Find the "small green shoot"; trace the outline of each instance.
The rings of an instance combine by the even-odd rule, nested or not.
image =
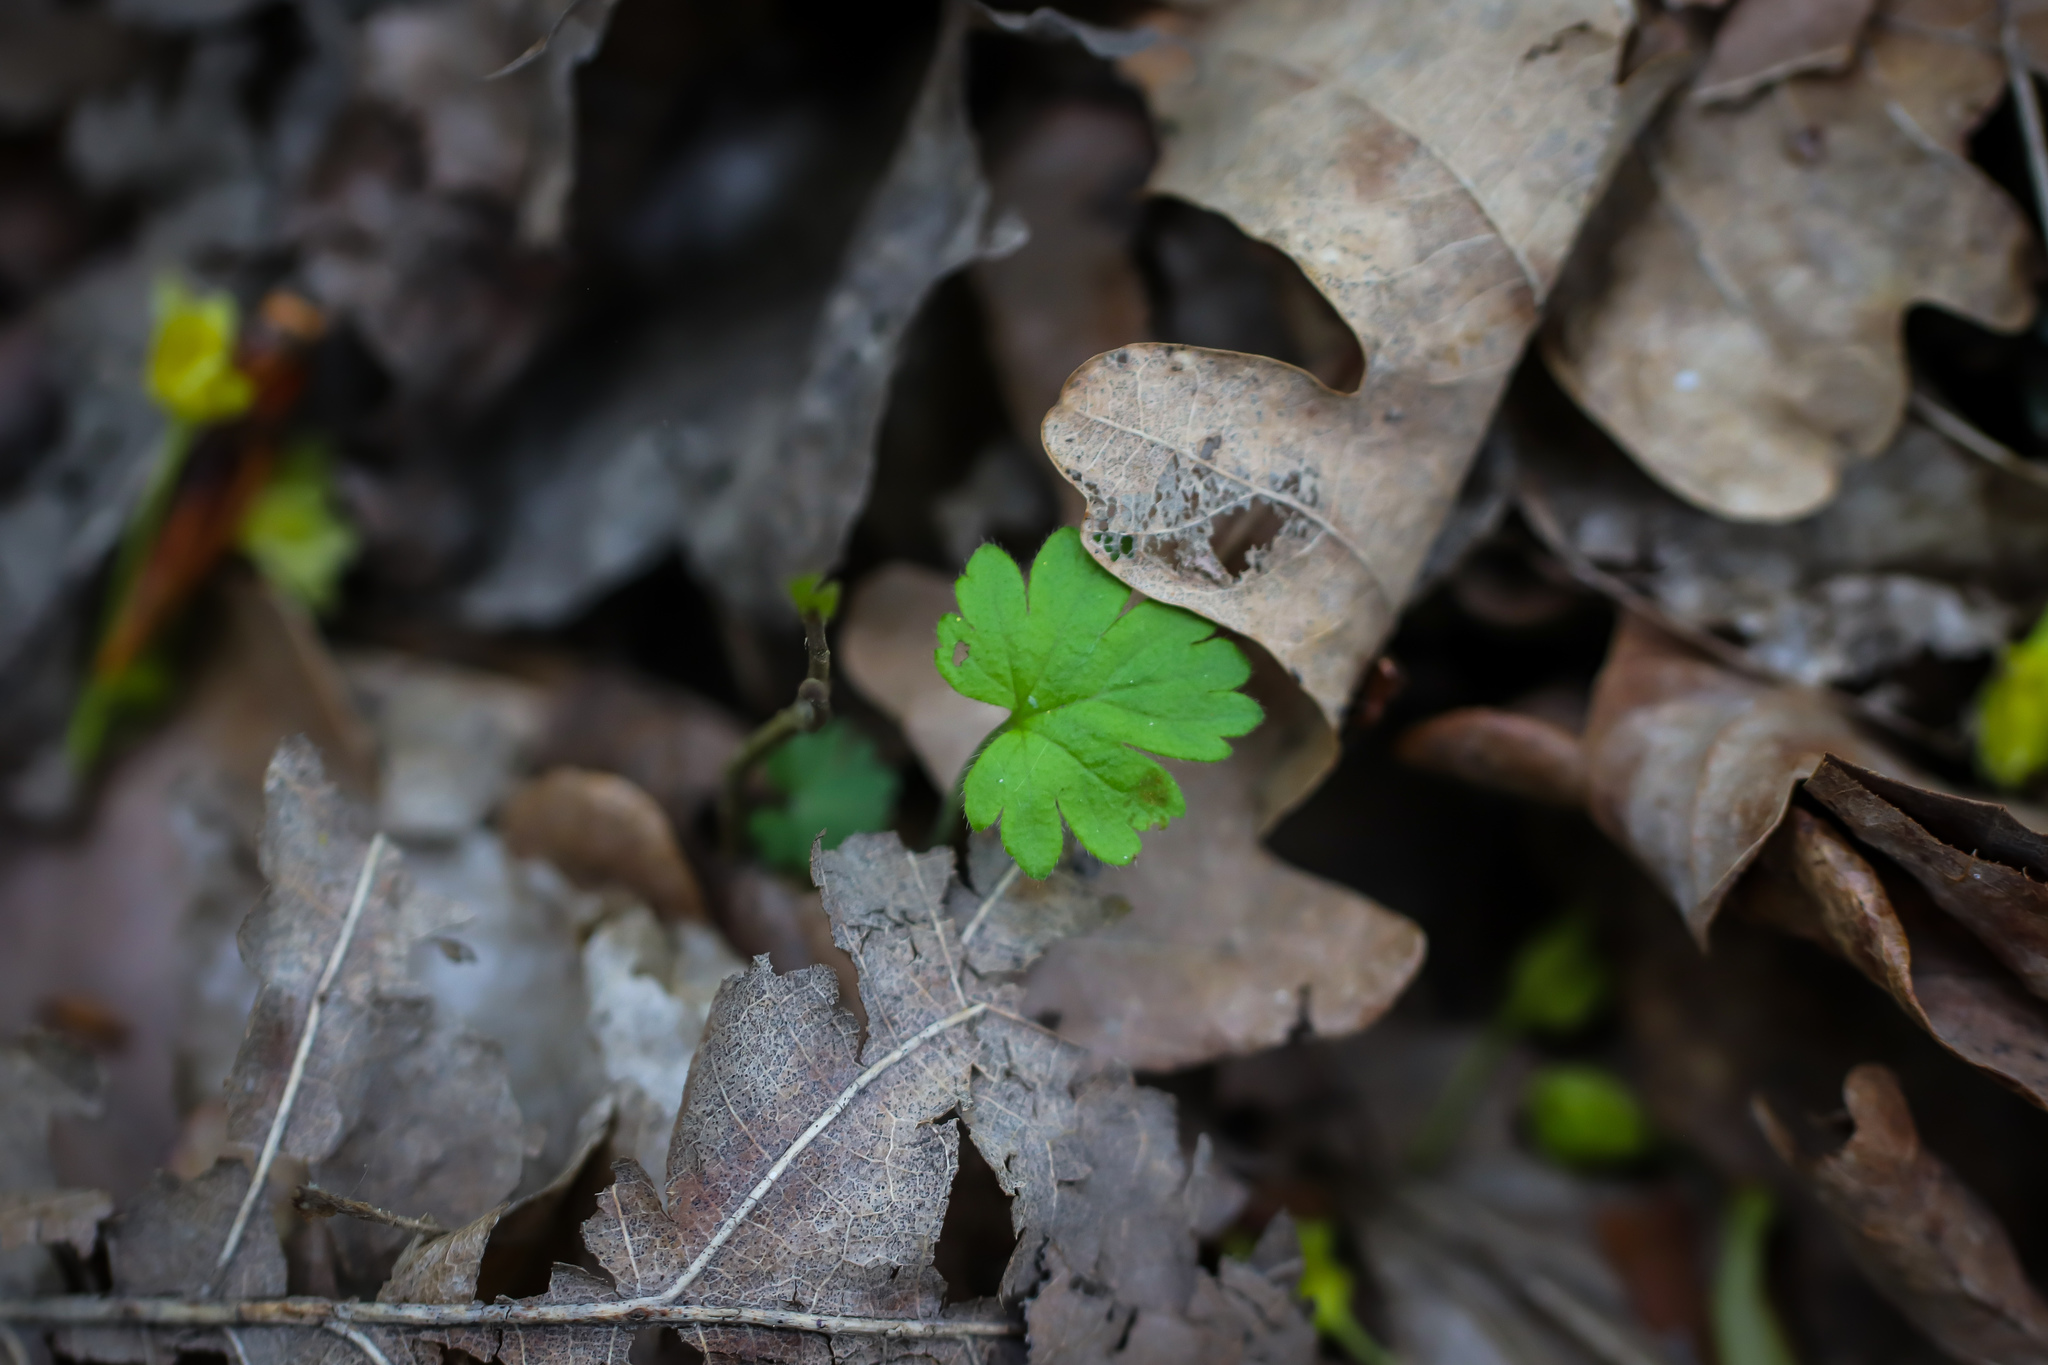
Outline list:
[[[1554,1064],[1536,1069],[1525,1086],[1524,1101],[1532,1135],[1539,1149],[1560,1165],[1576,1168],[1608,1166],[1631,1161],[1645,1154],[1651,1146],[1651,1128],[1639,1103],[1626,1083],[1605,1068],[1586,1064]]]
[[[151,397],[177,421],[194,426],[230,420],[247,410],[256,397],[253,381],[234,364],[240,317],[234,297],[224,292],[197,295],[173,277],[158,282],[155,293],[156,323],[145,367],[145,385]]]
[[[1486,1029],[1458,1060],[1408,1153],[1409,1166],[1421,1173],[1434,1172],[1447,1159],[1493,1077],[1518,1040],[1532,1033],[1564,1037],[1588,1025],[1606,1004],[1611,988],[1610,977],[1596,950],[1591,923],[1581,914],[1566,914],[1523,944],[1509,968],[1507,993]]]
[[[1149,755],[1211,762],[1229,757],[1227,738],[1245,735],[1264,718],[1257,703],[1237,690],[1249,678],[1249,666],[1234,643],[1215,637],[1215,626],[1192,613],[1145,599],[1130,607],[1131,591],[1088,556],[1076,531],[1068,527],[1052,534],[1034,559],[1028,584],[1016,561],[994,544],[977,549],[955,587],[960,611],[940,619],[935,663],[956,691],[1012,712],[978,753],[964,780],[965,814],[975,830],[1001,822],[1002,844],[1028,877],[1049,877],[1063,852],[1062,819],[1086,850],[1110,864],[1125,865],[1139,852],[1140,834],[1184,813],[1185,800],[1174,778]]]
[[[826,580],[821,575],[813,573],[792,578],[786,586],[788,596],[800,615],[814,615],[822,622],[828,623],[835,618],[841,600],[842,590],[841,584],[835,580]]]
[[[1395,1357],[1371,1335],[1356,1318],[1352,1306],[1356,1278],[1338,1256],[1334,1229],[1328,1219],[1302,1219],[1297,1229],[1303,1266],[1297,1289],[1298,1296],[1313,1306],[1313,1323],[1319,1335],[1336,1346],[1361,1365],[1395,1365]]]
[[[1775,1211],[1773,1198],[1765,1189],[1750,1187],[1738,1191],[1731,1200],[1723,1220],[1720,1251],[1712,1288],[1711,1317],[1719,1365],[1798,1365],[1792,1349],[1770,1301],[1766,1275],[1768,1238]]]
[[[1994,673],[1979,694],[1976,707],[1976,755],[1979,768],[1995,785],[2008,790],[2019,789],[2048,767],[2048,612],[2022,641],[2006,649]]]
[[[823,830],[825,848],[836,848],[851,834],[888,828],[899,785],[898,774],[878,761],[873,743],[842,720],[835,720],[813,733],[793,733],[768,755],[761,765],[770,782],[788,798],[783,806],[757,808],[749,816],[748,829],[758,855],[771,866],[800,872],[808,868],[813,841]]]
[[[333,606],[342,576],[360,548],[357,532],[336,512],[330,465],[319,446],[304,442],[288,451],[270,480],[245,515],[238,533],[238,545],[269,582],[316,614]]]

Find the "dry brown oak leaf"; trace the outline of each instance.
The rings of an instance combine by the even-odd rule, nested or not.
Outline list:
[[[1288,770],[1314,749],[1292,738],[1306,732],[1326,733],[1317,712],[1284,678],[1259,694],[1269,719],[1220,764],[1168,763],[1188,796],[1188,814],[1149,838],[1144,854],[1125,869],[1091,864],[1083,880],[1092,895],[1123,900],[1131,913],[1053,946],[1029,976],[1029,1011],[1058,1013],[1060,1035],[1139,1070],[1165,1070],[1279,1045],[1304,1027],[1318,1037],[1364,1029],[1384,1013],[1420,966],[1426,939],[1412,922],[1337,884],[1295,870],[1265,851],[1258,837],[1278,813],[1269,793],[1301,789]],[[887,565],[858,585],[847,610],[839,655],[849,682],[899,723],[936,787],[947,790],[981,739],[1002,719],[1002,711],[954,693],[932,665],[937,619],[954,606],[951,580],[927,569]],[[976,862],[975,887],[993,894],[1005,871]]]
[[[2018,207],[1965,157],[1965,138],[2006,90],[1995,0],[1893,0],[1881,8],[1854,65],[1843,74],[1794,76],[1765,97],[1727,108],[1675,102],[1625,165],[1558,292],[1544,340],[1545,360],[1564,388],[1658,480],[1702,509],[1737,520],[1784,521],[1808,514],[1833,499],[1847,463],[1883,451],[1898,428],[1909,396],[1901,326],[1906,308],[1926,302],[2003,331],[2024,326],[2034,311],[2026,269],[2032,241]]]
[[[1104,566],[1147,596],[1188,608],[1260,642],[1300,683],[1334,726],[1410,590],[1583,219],[1669,67],[1660,61],[1620,83],[1627,11],[1606,0],[1386,0],[1245,0],[1196,37],[1195,75],[1156,92],[1165,150],[1151,187],[1215,210],[1290,255],[1358,337],[1368,369],[1356,394],[1334,393],[1304,371],[1268,358],[1164,344],[1131,345],[1095,358],[1073,374],[1041,429],[1048,455],[1088,501],[1083,540]]]
[[[893,835],[857,835],[812,863],[838,945],[855,961],[869,1029],[864,1041],[829,969],[818,965],[778,976],[763,958],[721,987],[690,1075],[667,1164],[666,1197],[636,1162],[623,1161],[582,1232],[610,1283],[563,1265],[543,1302],[603,1304],[651,1298],[679,1304],[919,1321],[992,1317],[987,1303],[942,1309],[945,1289],[932,1260],[965,1132],[1010,1194],[1019,1242],[1002,1284],[1005,1306],[1027,1305],[1035,1361],[1309,1361],[1315,1348],[1286,1277],[1227,1262],[1214,1277],[1197,1265],[1194,1222],[1215,1200],[1203,1151],[1183,1160],[1170,1100],[1017,1017],[1010,970],[1035,947],[1028,902],[974,897],[952,875],[950,850],[911,855]],[[890,1339],[872,1334],[799,1332],[770,1327],[686,1324],[683,1335],[712,1361],[995,1360],[1008,1350],[1001,1337]],[[616,1328],[596,1325],[472,1331],[459,1344],[512,1365],[595,1365],[624,1358]],[[1109,1349],[1085,1358],[1039,1351],[1039,1343],[1088,1336],[1087,1324],[1112,1323]],[[972,925],[995,941],[1024,946],[983,975],[962,935]]]
[[[1954,1360],[2039,1365],[2048,1361],[2048,1306],[2028,1280],[2006,1232],[1990,1209],[1921,1141],[1895,1075],[1885,1067],[1865,1064],[1849,1072],[1842,1093],[1854,1131],[1846,1143],[1819,1158],[1802,1158],[1792,1132],[1759,1100],[1755,1115],[1781,1156],[1796,1167],[1841,1229],[1860,1268],[1913,1323]]]

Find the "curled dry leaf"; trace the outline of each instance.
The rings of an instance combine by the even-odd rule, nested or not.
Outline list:
[[[2005,91],[1995,0],[1889,0],[1852,68],[1840,76],[1798,75],[1768,97],[1727,109],[1675,104],[1625,167],[1559,291],[1543,351],[1560,384],[1658,480],[1698,507],[1732,519],[1782,521],[1812,513],[1836,495],[1845,465],[1888,446],[1907,406],[1902,317],[1909,306],[1928,302],[2000,330],[2019,328],[2033,312],[2026,272],[2029,235],[2019,209],[1965,157],[1965,138]]]
[[[2048,1005],[2029,996],[2008,970],[1907,886],[1895,897],[1875,868],[1826,821],[1798,807],[1758,860],[1757,873],[1739,894],[1743,914],[1828,947],[1892,997],[1904,1012],[1946,1048],[2043,1107],[2048,1107]],[[1828,758],[1821,772],[1841,766]]]
[[[1415,925],[1347,889],[1294,870],[1265,851],[1257,837],[1328,759],[1314,739],[1328,734],[1319,711],[1268,664],[1256,664],[1253,688],[1269,717],[1220,764],[1170,764],[1187,797],[1188,814],[1152,835],[1146,851],[1127,868],[1095,867],[1083,877],[1093,895],[1119,897],[1132,907],[1129,916],[1053,946],[1029,980],[1030,1008],[1058,1014],[1062,1035],[1137,1068],[1166,1069],[1277,1045],[1304,1028],[1319,1036],[1365,1028],[1389,1006],[1420,965],[1425,940]],[[890,565],[859,585],[843,628],[841,656],[848,680],[901,724],[936,786],[947,787],[1002,712],[955,695],[932,664],[937,619],[953,606],[950,583],[931,571]]]
[[[1694,935],[1703,943],[1725,898],[1784,817],[1798,785],[1829,754],[1848,756],[1869,767],[1897,769],[1897,764],[1858,735],[1831,698],[1819,690],[1763,684],[1715,666],[1658,630],[1624,613],[1596,686],[1584,738],[1590,812],[1596,824],[1637,859],[1675,902]]]
[[[1467,707],[1443,713],[1406,730],[1395,743],[1395,755],[1405,763],[1493,790],[1575,810],[1585,806],[1587,772],[1579,738],[1556,723],[1540,717],[1487,707]]]
[[[1983,657],[2003,645],[2048,587],[2048,495],[1983,464],[1917,421],[1908,421],[1884,453],[1844,470],[1840,495],[1819,513],[1785,526],[1736,523],[1699,510],[1651,480],[1595,432],[1573,440],[1577,418],[1555,394],[1547,403],[1532,392],[1505,413],[1501,429],[1517,466],[1517,500],[1531,526],[1587,584],[1654,613],[1675,627],[1734,640],[1762,672],[1809,685],[1860,680],[1911,662],[1924,651],[1949,659]]]
[[[1336,723],[1415,579],[1585,213],[1635,127],[1638,103],[1669,74],[1665,63],[1619,82],[1627,13],[1604,0],[1544,0],[1503,10],[1482,0],[1411,0],[1360,7],[1326,0],[1269,0],[1228,8],[1201,37],[1198,75],[1157,92],[1166,144],[1152,187],[1216,210],[1291,256],[1357,335],[1368,362],[1363,388],[1347,396],[1276,360],[1162,344],[1124,346],[1077,370],[1042,428],[1048,453],[1089,502],[1084,529],[1092,554],[1146,595],[1196,611],[1263,644]]]
[[[2019,823],[2006,807],[1932,791],[1830,759],[1807,780],[1805,791],[1830,810],[1859,841],[1882,853],[1915,879],[1937,906],[1981,942],[2037,997],[2048,998],[2048,887],[2035,878],[2048,878],[2048,840]]]
[[[1923,1146],[1895,1075],[1882,1065],[1863,1065],[1849,1072],[1841,1091],[1854,1129],[1846,1144],[1816,1159],[1801,1156],[1793,1134],[1760,1099],[1756,1116],[1781,1156],[1795,1165],[1846,1238],[1860,1268],[1912,1322],[1953,1359],[2030,1365],[2048,1360],[2048,1305],[2029,1281],[1998,1218],[1941,1159]]]
[[[613,774],[566,767],[555,769],[517,789],[507,801],[501,816],[507,847],[516,856],[545,858],[582,885],[618,884],[633,890],[665,919],[704,922],[706,915],[703,893],[695,873],[678,846],[667,815],[648,793],[628,779]]]
[[[1717,31],[1708,59],[1695,81],[1690,97],[1701,104],[1738,100],[1780,79],[1807,72],[1842,72],[1854,60],[1858,40],[1871,15],[1876,0],[1750,0],[1735,7]]]

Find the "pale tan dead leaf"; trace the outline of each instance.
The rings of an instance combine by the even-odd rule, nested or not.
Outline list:
[[[1776,81],[1804,72],[1845,70],[1854,59],[1857,42],[1873,10],[1875,0],[1749,0],[1734,7],[1717,32],[1706,64],[1695,81],[1690,97],[1701,104],[1738,100]]]
[[[419,1236],[401,1252],[389,1278],[376,1294],[379,1302],[462,1303],[472,1300],[486,1248],[508,1205],[501,1203],[462,1227],[433,1237]]]
[[[2048,1107],[2048,1005],[2027,995],[2008,970],[1922,900],[1895,899],[1878,873],[1847,839],[1806,810],[1796,808],[1758,860],[1756,871],[1736,895],[1742,914],[1827,947],[1892,996],[1904,1012],[1947,1049],[2043,1107]]]
[[[1259,357],[1157,344],[1122,347],[1077,370],[1042,428],[1048,453],[1089,501],[1083,536],[1101,563],[1146,595],[1192,609],[1265,645],[1336,723],[1413,582],[1582,220],[1670,64],[1656,63],[1625,86],[1618,80],[1629,16],[1607,0],[1541,0],[1504,9],[1481,0],[1412,0],[1361,6],[1327,0],[1261,0],[1227,9],[1197,40],[1199,73],[1157,93],[1166,149],[1152,187],[1216,210],[1290,255],[1357,335],[1368,365],[1357,395],[1334,394],[1301,370]]]
[[[1784,817],[1797,787],[1829,753],[1847,757],[1866,767],[1897,771],[1899,764],[1856,733],[1832,698],[1819,690],[1763,684],[1718,667],[1658,630],[1624,614],[1596,686],[1584,737],[1589,810],[1596,824],[1634,856],[1676,903],[1696,938],[1703,942],[1725,898]]]
[[[1096,867],[1084,878],[1093,895],[1120,897],[1133,908],[1126,918],[1053,946],[1029,977],[1031,1009],[1059,1014],[1061,1034],[1137,1068],[1165,1069],[1279,1044],[1304,1026],[1314,1035],[1339,1034],[1366,1027],[1392,1003],[1420,965],[1425,940],[1413,923],[1342,887],[1294,870],[1265,851],[1258,836],[1328,769],[1335,746],[1318,708],[1255,651],[1255,690],[1268,719],[1221,764],[1170,763],[1187,797],[1188,814],[1147,838],[1145,850],[1129,868]],[[897,564],[878,571],[855,590],[843,630],[840,658],[852,684],[900,723],[935,785],[947,787],[1004,712],[955,694],[932,664],[938,618],[954,606],[950,581],[930,571]],[[987,893],[1001,875],[976,865],[976,887]]]
[[[1697,506],[1728,518],[1782,522],[1817,510],[1834,496],[1847,463],[1882,451],[1898,428],[1908,398],[1901,323],[1907,307],[1926,302],[1999,329],[2017,329],[2032,316],[2028,230],[2016,205],[1964,156],[1966,136],[2005,91],[1995,0],[1894,0],[1882,7],[1865,48],[1845,74],[1794,76],[1765,97],[1729,109],[1677,103],[1641,143],[1594,223],[1554,306],[1543,353],[1562,386],[1660,481]]]
[[[1803,1156],[1793,1134],[1760,1099],[1755,1116],[1782,1157],[1797,1168],[1844,1235],[1860,1268],[1896,1306],[1952,1359],[2030,1365],[2048,1362],[2048,1305],[2030,1282],[1997,1215],[1940,1158],[1923,1146],[1895,1074],[1881,1065],[1861,1065],[1847,1074],[1842,1093],[1854,1131],[1840,1148],[1816,1158]]]
[[[695,872],[679,848],[666,814],[648,793],[630,780],[614,774],[562,767],[524,784],[508,798],[501,816],[507,847],[515,856],[545,858],[581,885],[621,884],[641,896],[649,907],[668,920],[708,921],[702,889]]]

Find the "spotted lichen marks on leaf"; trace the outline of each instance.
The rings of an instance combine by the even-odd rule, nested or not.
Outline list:
[[[1167,133],[1154,188],[1214,209],[1289,254],[1355,333],[1368,359],[1367,379],[1354,395],[1334,392],[1303,371],[1263,357],[1151,342],[1100,355],[1075,373],[1042,427],[1047,452],[1087,499],[1086,547],[1128,585],[1254,638],[1288,668],[1335,724],[1414,581],[1588,207],[1670,71],[1655,61],[1625,84],[1618,79],[1627,23],[1608,0],[1547,0],[1505,8],[1488,0],[1406,0],[1360,7],[1333,0],[1263,0],[1222,11],[1204,35],[1196,78],[1154,91]],[[1254,537],[1230,519],[1256,503],[1269,517]]]

